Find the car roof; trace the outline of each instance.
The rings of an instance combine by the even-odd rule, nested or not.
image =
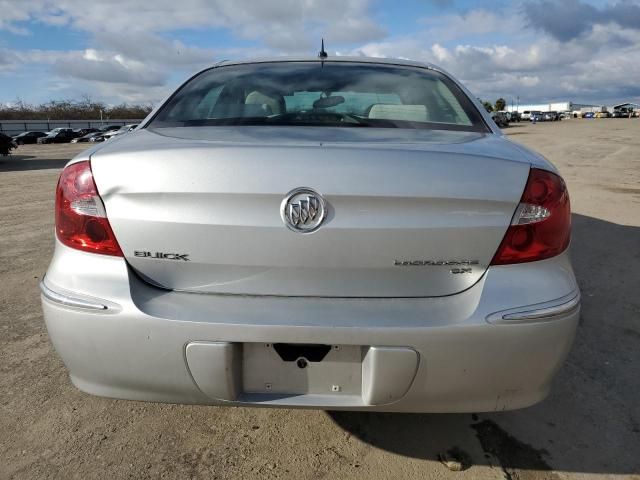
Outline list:
[[[356,56],[330,56],[322,59],[317,57],[303,56],[279,56],[275,57],[262,57],[237,60],[223,60],[213,65],[215,67],[245,64],[268,63],[303,62],[332,63],[361,63],[408,66],[427,68],[435,70],[442,71],[439,67],[430,63],[401,58],[376,57]]]

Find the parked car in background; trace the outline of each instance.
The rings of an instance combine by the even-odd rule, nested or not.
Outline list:
[[[624,110],[614,110],[611,114],[611,118],[630,118],[634,115],[632,111]]]
[[[501,111],[493,111],[495,112],[491,112],[491,116],[496,124],[501,128],[503,128],[508,127],[509,123],[509,121],[508,117],[505,112]]]
[[[44,132],[48,135],[57,133],[63,131],[72,131],[72,129],[64,127],[58,127],[46,132]]]
[[[58,128],[53,130],[45,136],[37,139],[38,144],[65,143],[70,143],[72,139],[76,138],[77,134],[71,129],[67,128]]]
[[[83,137],[78,137],[71,140],[71,143],[82,143],[91,141],[91,138],[98,136],[102,136],[104,132],[92,132],[82,136]]]
[[[607,111],[600,111],[602,112],[597,112],[595,115],[596,118],[610,118],[611,114]]]
[[[119,130],[123,126],[117,125],[110,125],[104,126],[99,128],[97,134],[89,138],[89,142],[100,142],[104,141],[110,137],[113,133]]]
[[[545,112],[543,113],[544,119],[544,121],[558,121],[560,120],[560,116],[558,112],[556,111],[548,111],[550,112]]]
[[[502,114],[506,117],[508,123],[519,121],[518,118],[519,118],[517,113],[515,112],[507,111],[503,110],[501,111],[497,111]]]
[[[529,119],[533,122],[541,122],[545,120],[543,113],[539,111],[531,111]]]
[[[98,128],[98,131],[105,133],[110,131],[117,130],[121,128],[121,125],[106,125],[108,126],[103,126]]]
[[[133,124],[128,124],[120,128],[119,131],[122,133],[128,133],[134,130],[138,127],[139,124],[137,123]]]
[[[112,130],[108,132],[104,133],[104,139],[107,140],[116,136],[122,135],[123,134],[128,133],[133,130],[139,125],[137,124],[128,124],[130,125],[125,125],[116,130]]]
[[[23,132],[17,135],[13,136],[14,142],[15,140],[16,145],[32,144],[36,144],[38,139],[43,137],[47,135],[47,133],[39,131],[26,131],[28,132]]]
[[[571,226],[568,190],[557,169],[540,155],[505,138],[479,102],[459,82],[435,66],[398,59],[323,57],[221,63],[192,77],[135,131],[76,156],[62,171],[55,196],[55,253],[41,284],[43,314],[51,340],[79,390],[110,397],[178,403],[407,412],[485,412],[523,408],[544,399],[571,346],[579,319],[580,295],[568,253]]]
[[[78,138],[86,135],[92,133],[98,132],[98,128],[83,128],[79,129],[75,129],[73,130],[75,134],[76,134]]]
[[[521,118],[523,121],[527,121],[530,120],[531,112],[527,110],[526,110],[521,113]]]
[[[583,112],[582,117],[584,119],[591,119],[595,118],[595,113],[593,112]]]

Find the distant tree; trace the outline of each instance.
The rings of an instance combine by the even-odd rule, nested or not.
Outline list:
[[[152,105],[136,105],[122,104],[114,106],[108,106],[103,103],[92,100],[87,94],[81,96],[80,100],[71,100],[67,99],[53,100],[36,106],[28,104],[19,99],[8,105],[0,105],[0,120],[93,120],[101,118],[101,112],[104,119],[114,118],[131,119],[143,119],[152,109]]]
[[[482,101],[482,103],[485,109],[490,113],[494,111],[494,108],[491,102],[486,101]]]
[[[504,110],[506,106],[506,102],[505,99],[501,98],[500,98],[496,100],[495,105],[495,110],[499,111],[503,111]]]
[[[152,106],[148,105],[131,105],[124,103],[123,104],[111,107],[107,109],[108,113],[111,118],[138,118],[142,119],[148,115],[152,109]]]

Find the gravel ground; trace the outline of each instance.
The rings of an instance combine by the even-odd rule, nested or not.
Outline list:
[[[63,365],[48,340],[39,303],[38,284],[52,253],[53,202],[56,179],[66,160],[83,148],[77,145],[22,146],[9,158],[0,158],[0,479],[89,478],[270,478],[301,479],[332,478],[392,479],[497,478],[515,479],[640,478],[640,241],[640,120],[611,119],[605,120],[569,120],[558,123],[518,124],[506,130],[512,139],[536,148],[556,164],[567,181],[572,197],[574,231],[572,254],[583,297],[583,314],[575,345],[547,400],[529,409],[498,414],[462,415],[373,414],[168,405],[113,400],[89,396],[72,388]]]

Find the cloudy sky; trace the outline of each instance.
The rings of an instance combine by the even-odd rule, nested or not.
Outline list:
[[[329,54],[401,57],[434,62],[457,76],[478,96],[493,100],[501,96],[509,102],[568,100],[606,104],[624,100],[640,101],[640,0],[525,0],[505,1],[425,0],[0,0],[0,102],[11,102],[18,98],[34,103],[63,98],[78,98],[84,94],[109,103],[153,103],[159,101],[189,74],[218,60],[270,55],[317,54],[320,37],[325,37]]]

